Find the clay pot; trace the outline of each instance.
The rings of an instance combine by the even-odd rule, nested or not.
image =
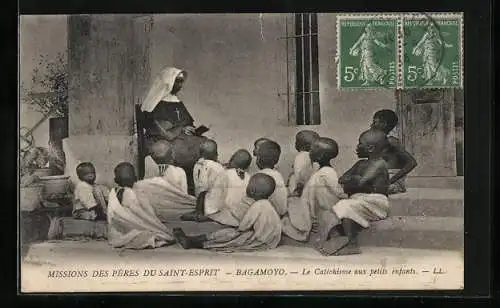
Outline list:
[[[53,175],[53,170],[49,168],[39,168],[34,170],[33,175],[40,177],[44,177]]]
[[[48,176],[40,177],[40,180],[43,185],[42,197],[47,200],[52,200],[57,199],[66,198],[70,190],[70,186],[69,175],[58,175],[56,176]]]
[[[34,184],[24,187],[20,187],[20,207],[21,211],[32,211],[40,207],[41,205],[42,192],[44,185],[40,183],[36,183],[38,184]]]

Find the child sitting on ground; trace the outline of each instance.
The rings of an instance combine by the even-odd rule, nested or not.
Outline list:
[[[220,173],[224,172],[224,168],[218,161],[218,154],[217,143],[213,140],[207,138],[200,146],[200,156],[193,169],[193,173],[195,188],[195,196],[197,199],[195,211],[182,215],[180,220],[191,221],[196,221],[200,222],[210,220],[205,216],[205,212],[212,213],[217,210],[209,208],[205,211],[205,199],[206,195],[213,187]]]
[[[160,140],[155,143],[152,147],[151,160],[153,163],[147,172],[149,176],[144,178],[157,177],[161,177],[185,194],[188,190],[187,183],[187,177],[184,170],[176,165],[176,154],[173,150],[171,145],[168,141]]]
[[[155,142],[151,147],[151,151],[150,155],[146,156],[145,161],[145,172],[144,179],[162,176],[166,170],[166,169],[172,162],[172,155],[171,144],[167,142],[163,141]]]
[[[124,161],[114,168],[115,179],[115,183],[119,186],[112,189],[109,195],[108,213],[107,217],[108,221],[108,241],[112,247],[134,249],[154,248],[173,243],[174,239],[172,235],[157,217],[153,208],[147,204],[139,202],[135,193],[132,188],[137,179],[133,165]]]
[[[298,152],[294,160],[293,167],[293,173],[289,176],[288,183],[289,193],[295,196],[300,196],[305,185],[311,176],[313,172],[313,164],[310,158],[309,153],[311,145],[314,141],[320,137],[316,132],[308,130],[304,130],[296,133],[295,143],[295,147]]]
[[[415,158],[405,150],[400,141],[395,136],[388,136],[388,144],[387,151],[384,152],[384,158],[386,161],[390,176],[388,194],[394,194],[406,192],[406,185],[405,181],[406,177],[417,165]],[[371,125],[371,129],[383,131],[387,135],[395,128],[398,122],[398,117],[394,111],[387,109],[383,109],[376,112],[373,117],[373,121]]]
[[[77,166],[76,171],[79,181],[76,186],[74,191],[73,210],[72,214],[74,218],[86,220],[105,220],[106,218],[107,198],[109,194],[109,190],[104,186],[95,184],[96,176],[95,166],[89,162],[83,162]]]
[[[348,240],[340,246],[324,246],[319,249],[322,254],[327,255],[344,255],[357,254],[361,253],[358,242],[358,234],[364,228],[368,228],[371,222],[383,219],[388,216],[389,208],[389,202],[387,196],[389,177],[387,168],[387,164],[383,157],[388,145],[387,135],[383,132],[378,130],[368,130],[361,134],[357,148],[357,156],[362,159],[357,162],[339,179],[339,183],[343,185],[345,192],[349,195],[348,199],[341,200],[333,206],[333,210],[340,222],[339,228],[340,234],[343,241]]]
[[[287,203],[288,191],[283,177],[280,172],[275,169],[281,154],[281,148],[279,144],[273,141],[264,141],[259,147],[256,153],[256,163],[259,170],[257,173],[263,173],[269,175],[274,179],[276,187],[273,194],[268,199],[275,208],[277,213],[281,218],[287,211]]]
[[[227,228],[216,231],[212,233],[195,236],[188,236],[179,228],[173,228],[174,235],[183,248],[188,249],[194,248],[203,249],[201,248],[225,252],[248,251],[261,251],[276,248],[280,242],[282,229],[280,219],[271,203],[267,200],[274,190],[275,186],[274,180],[271,176],[261,173],[257,173],[251,177],[246,190],[246,194],[252,201],[250,206],[242,218],[238,226],[234,228]]]
[[[246,194],[246,190],[250,177],[248,170],[252,160],[252,156],[247,150],[239,149],[231,157],[227,169],[223,172],[219,174],[212,187],[207,193],[204,200],[204,215],[220,224],[232,226],[238,226],[241,215],[238,211],[239,206]]]
[[[338,220],[332,210],[332,206],[336,204],[339,200],[347,197],[338,181],[338,176],[336,171],[332,166],[333,160],[337,157],[339,152],[337,142],[329,138],[322,137],[315,140],[311,145],[310,156],[312,162],[319,164],[319,169],[315,171],[306,184],[300,198],[290,198],[288,208],[289,215],[283,219],[283,229],[285,234],[289,237],[297,241],[313,243],[320,245],[328,240],[330,232],[338,222]]]

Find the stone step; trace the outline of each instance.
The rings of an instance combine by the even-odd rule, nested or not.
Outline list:
[[[407,187],[417,188],[440,188],[459,189],[464,190],[464,176],[448,177],[438,177],[440,176],[431,177],[408,176],[406,180]]]
[[[429,249],[439,249],[462,250],[464,238],[464,223],[463,218],[449,217],[433,217],[411,216],[392,216],[384,220],[373,223],[371,227],[363,231],[360,236],[360,244],[364,246],[393,247]]]
[[[405,194],[390,195],[391,216],[422,216],[445,217],[464,217],[464,194],[463,190],[453,189],[419,188],[409,188]]]

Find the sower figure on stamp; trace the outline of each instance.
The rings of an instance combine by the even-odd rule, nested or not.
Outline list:
[[[323,243],[316,248],[324,255],[342,255],[357,254],[361,253],[358,242],[358,235],[363,228],[368,228],[371,222],[384,219],[388,216],[389,208],[389,201],[387,195],[388,183],[389,177],[387,169],[387,165],[383,157],[384,152],[388,146],[387,136],[381,131],[373,130],[369,130],[362,133],[359,139],[359,143],[356,150],[357,154],[360,159],[353,166],[340,177],[339,182],[343,187],[349,198],[341,200],[332,206],[333,212],[341,222],[335,229],[339,231],[340,236],[334,237],[329,241]],[[342,242],[347,239],[346,243]]]
[[[145,144],[145,152],[143,157],[149,154],[152,144],[161,140],[165,140],[171,143],[179,159],[178,164],[186,172],[188,184],[188,190],[190,194],[194,195],[193,167],[199,157],[199,144],[205,139],[200,135],[207,131],[207,128],[203,126],[197,129],[193,126],[194,120],[184,105],[177,96],[177,95],[188,75],[185,71],[175,68],[165,68],[154,81],[141,106]],[[139,130],[139,139],[143,133]]]
[[[378,39],[378,34],[374,30],[372,24],[368,23],[363,32],[354,45],[350,48],[349,53],[354,56],[360,55],[360,67],[361,73],[359,79],[364,81],[363,85],[367,85],[376,81],[379,84],[383,84],[383,80],[386,74],[386,70],[378,65],[376,62],[374,52],[375,45],[384,48],[388,47]]]
[[[454,46],[446,42],[442,39],[441,34],[445,35],[446,33],[440,33],[436,26],[433,22],[430,22],[425,33],[420,40],[415,46],[412,51],[413,55],[422,57],[422,61],[425,79],[429,81],[435,81],[443,85],[447,84],[450,73],[449,69],[443,66],[440,59],[443,55],[443,48],[449,48]]]
[[[388,147],[383,156],[386,161],[390,176],[388,194],[406,193],[406,185],[405,181],[406,177],[417,165],[415,158],[411,154],[407,152],[396,137],[392,136],[388,136]],[[394,111],[386,109],[383,109],[376,112],[373,117],[373,121],[370,129],[382,131],[387,135],[396,127],[398,121],[398,117]]]

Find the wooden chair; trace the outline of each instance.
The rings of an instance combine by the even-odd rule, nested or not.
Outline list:
[[[145,145],[144,128],[144,115],[140,105],[135,105],[135,114],[137,135],[138,153],[138,160],[137,164],[138,168],[138,179],[143,179],[145,174],[145,158],[147,154],[146,152],[147,150]]]

